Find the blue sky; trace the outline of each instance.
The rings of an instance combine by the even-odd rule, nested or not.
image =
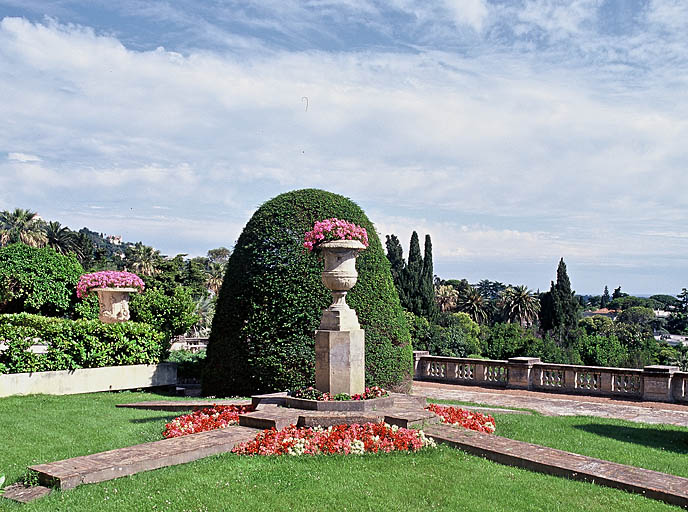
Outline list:
[[[29,208],[76,229],[83,226],[153,245],[166,254],[203,254],[212,247],[232,245],[258,205],[284,191],[313,186],[346,195],[362,206],[381,234],[397,233],[407,249],[411,231],[432,235],[436,273],[445,278],[490,279],[544,289],[555,276],[557,261],[564,256],[574,288],[581,293],[600,293],[605,284],[633,293],[676,293],[688,284],[688,2],[677,0],[427,0],[387,0],[137,1],[0,0],[0,209]]]

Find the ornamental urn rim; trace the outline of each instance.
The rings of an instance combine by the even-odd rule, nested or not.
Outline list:
[[[139,288],[131,287],[99,287],[97,288],[92,288],[91,287],[90,292],[104,291],[127,292],[137,292],[141,290]]]
[[[319,248],[340,249],[353,249],[364,250],[366,247],[361,241],[357,240],[350,240],[334,240],[323,242],[319,244]]]

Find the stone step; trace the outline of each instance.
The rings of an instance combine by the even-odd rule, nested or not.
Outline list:
[[[100,482],[163,467],[185,463],[209,456],[231,451],[237,443],[252,440],[258,432],[254,429],[238,426],[231,426],[226,428],[147,443],[59,461],[31,466],[29,469],[36,471],[41,485],[63,489],[70,489],[82,484]]]
[[[46,496],[52,492],[52,488],[38,485],[36,486],[27,486],[20,482],[9,486],[4,489],[3,498],[22,503],[28,503],[32,501]]]
[[[497,436],[455,427],[440,424],[423,427],[427,436],[465,451],[505,465],[515,466],[538,472],[579,480],[583,480],[640,494],[675,505],[688,507],[688,478],[681,477],[594,458]]]
[[[168,401],[164,400],[119,404],[115,406],[119,408],[129,408],[166,411],[185,411],[202,409],[218,405],[247,405],[252,404],[250,400],[237,399],[227,400],[188,400]]]

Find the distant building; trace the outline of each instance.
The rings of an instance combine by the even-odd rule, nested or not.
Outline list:
[[[118,245],[118,246],[122,244],[122,237],[118,235],[107,235],[106,240],[110,243],[114,245]]]

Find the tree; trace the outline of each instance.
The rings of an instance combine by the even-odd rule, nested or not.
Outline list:
[[[498,304],[503,316],[508,323],[516,322],[526,327],[533,324],[537,318],[540,308],[539,299],[524,285],[520,285],[513,287],[509,287],[504,290],[500,296]]]
[[[557,281],[551,283],[550,291],[544,293],[541,297],[540,321],[543,332],[554,331],[556,339],[565,346],[570,346],[575,340],[577,333],[579,310],[579,305],[575,297],[575,292],[571,290],[571,285],[563,258],[561,258],[557,270]]]
[[[210,249],[207,253],[207,257],[210,263],[226,264],[231,254],[231,250],[230,250],[225,247],[218,247],[220,248]]]
[[[600,307],[602,308],[606,308],[609,303],[611,299],[609,293],[609,291],[607,285],[605,285],[604,290],[602,296],[600,300]]]
[[[616,299],[627,296],[628,294],[622,292],[621,289],[621,285],[614,290],[612,295],[612,299]]]
[[[435,297],[436,303],[441,312],[450,312],[456,310],[459,293],[453,286],[447,285],[440,285],[435,288]]]
[[[31,247],[43,247],[46,242],[46,236],[39,219],[37,213],[18,208],[12,212],[6,211],[0,212],[0,245],[6,245],[14,243],[21,242]]]
[[[78,260],[83,258],[83,254],[80,254],[81,248],[80,240],[77,234],[66,227],[62,227],[60,223],[55,221],[51,221],[45,226],[46,244],[49,248],[50,247],[60,254],[74,253]]]
[[[225,271],[225,265],[216,262],[212,262],[209,266],[206,276],[206,285],[209,290],[215,295],[217,295],[224,279]]]
[[[645,307],[637,306],[625,309],[620,313],[616,319],[617,322],[632,324],[637,324],[645,326],[650,325],[656,318],[653,309]]]
[[[0,313],[16,313],[23,312],[36,313],[46,316],[63,316],[72,313],[76,301],[76,285],[84,270],[73,255],[66,256],[58,254],[52,248],[32,248],[20,242],[0,249]]]
[[[412,351],[408,328],[389,269],[389,264],[373,225],[359,206],[342,196],[320,190],[306,189],[282,194],[265,203],[255,212],[242,231],[227,264],[225,279],[219,293],[208,349],[203,384],[204,393],[219,396],[286,390],[314,384],[314,331],[318,328],[322,312],[332,301],[331,295],[322,283],[323,261],[303,249],[303,234],[312,229],[315,222],[334,217],[352,222],[367,229],[370,246],[359,254],[357,261],[358,281],[345,299],[356,312],[365,334],[366,384],[404,390],[410,386],[412,367]]]
[[[407,310],[422,317],[423,303],[420,291],[423,278],[423,260],[421,254],[418,235],[413,231],[410,242],[409,256],[405,267],[402,272],[402,277],[401,281],[403,290],[404,290],[399,299],[404,299],[402,306]]]
[[[457,301],[457,309],[461,312],[467,313],[473,321],[479,324],[482,324],[486,322],[488,318],[488,306],[484,298],[476,289],[472,287],[464,293],[460,295]]]
[[[432,244],[430,235],[426,233],[424,245],[424,252],[420,291],[421,301],[421,313],[431,321],[437,316],[438,310],[435,302],[434,285],[434,275],[432,251]]]
[[[137,242],[134,246],[127,249],[125,257],[125,261],[132,271],[143,276],[149,276],[159,273],[158,267],[162,259],[159,251],[149,246],[144,245],[142,242]]]
[[[403,250],[398,238],[394,234],[386,236],[386,247],[387,251],[386,255],[390,265],[390,270],[393,281],[398,293],[402,307],[406,304],[407,300],[403,280],[403,276],[406,263],[403,257]]]

